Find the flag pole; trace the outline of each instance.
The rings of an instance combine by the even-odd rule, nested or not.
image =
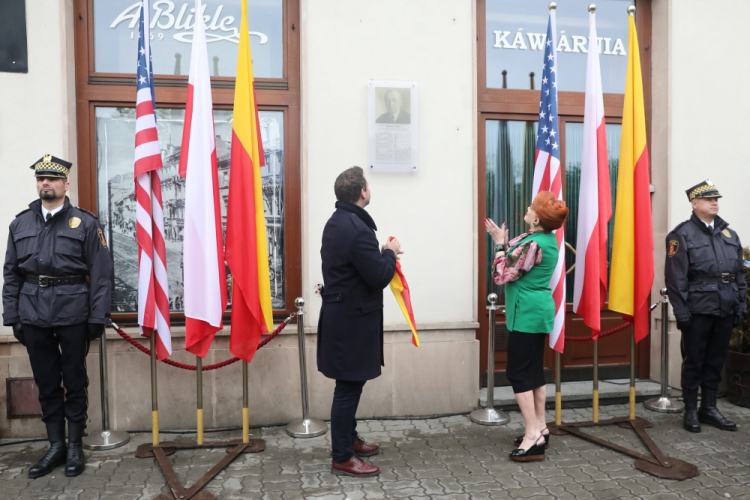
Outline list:
[[[150,334],[151,366],[151,384],[152,406],[152,446],[159,446],[159,426],[158,405],[157,382],[157,364],[155,338],[156,331],[152,330]]]
[[[636,348],[635,333],[635,329],[633,326],[633,331],[631,336],[630,355],[630,378],[629,401],[629,420],[635,420],[636,389],[635,382],[635,352]]]
[[[561,413],[561,357],[559,351],[555,351],[555,425],[559,426],[562,424]]]
[[[196,355],[196,368],[197,390],[197,445],[202,446],[204,442],[203,409],[202,373],[203,368],[202,365],[202,358]]]
[[[242,363],[243,407],[242,412],[242,437],[243,443],[249,443],[249,408],[248,385],[248,362],[243,360]]]
[[[595,424],[599,422],[599,388],[598,384],[599,380],[598,367],[598,339],[593,341],[593,413],[592,420]]]

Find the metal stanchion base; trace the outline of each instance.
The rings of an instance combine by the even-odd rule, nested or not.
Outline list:
[[[328,431],[328,426],[324,421],[316,419],[299,419],[288,424],[285,429],[288,435],[297,438],[310,438],[319,436],[324,434]]]
[[[128,432],[110,430],[87,436],[83,438],[83,448],[90,450],[107,450],[119,447],[128,443],[130,439]]]
[[[684,411],[684,404],[673,398],[665,397],[658,397],[646,401],[643,403],[646,409],[657,412],[668,413],[678,413]]]
[[[472,422],[482,425],[494,426],[495,425],[503,425],[508,423],[510,419],[509,415],[504,412],[498,411],[493,408],[476,409],[469,415]]]

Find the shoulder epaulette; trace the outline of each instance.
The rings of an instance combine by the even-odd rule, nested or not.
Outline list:
[[[690,222],[690,220],[686,220],[676,226],[671,232],[673,232],[679,229],[683,226],[689,222]]]
[[[98,216],[95,214],[87,210],[80,207],[74,207],[77,209],[89,215],[98,220]]]
[[[19,213],[15,216],[16,218],[25,213],[31,210],[31,208],[26,208],[26,209]]]

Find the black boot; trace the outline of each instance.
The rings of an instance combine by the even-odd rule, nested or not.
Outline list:
[[[685,429],[691,432],[697,433],[701,432],[698,416],[697,391],[691,392],[683,391],[683,396],[685,407],[684,420],[683,425]]]
[[[82,443],[83,434],[85,423],[81,422],[78,423],[68,422],[68,444],[67,457],[65,471],[65,475],[69,477],[80,475],[85,470],[85,457],[83,452]]]
[[[48,474],[56,467],[65,463],[66,450],[65,441],[65,420],[58,422],[46,424],[48,438],[51,445],[49,450],[44,457],[31,467],[28,474],[29,478],[37,478]]]
[[[698,415],[699,421],[716,427],[722,430],[731,431],[736,431],[737,428],[735,423],[726,419],[716,407],[716,389],[708,389],[704,387],[702,390],[702,395],[701,406]]]

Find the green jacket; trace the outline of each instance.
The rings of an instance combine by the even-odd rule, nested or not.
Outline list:
[[[528,242],[535,241],[542,251],[542,261],[532,267],[530,271],[517,280],[505,284],[505,300],[507,327],[510,331],[547,334],[553,330],[555,315],[555,305],[550,286],[550,282],[558,260],[558,250],[556,238],[553,233],[545,233],[540,231],[529,235],[507,252],[509,253],[516,248]]]

